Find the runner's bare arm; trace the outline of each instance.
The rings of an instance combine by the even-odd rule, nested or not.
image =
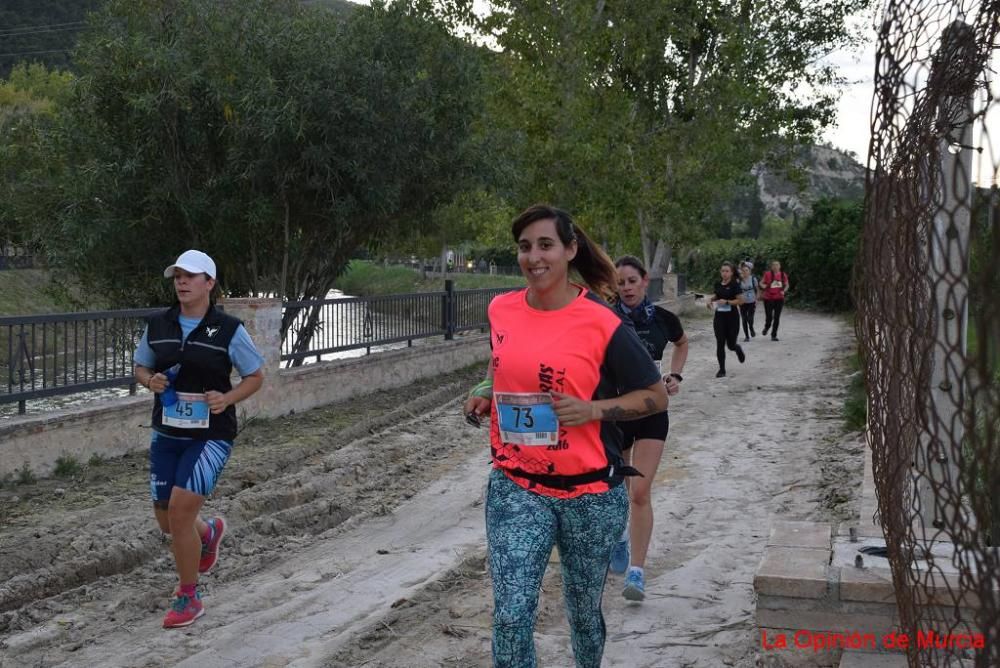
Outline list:
[[[670,371],[664,377],[664,381],[669,396],[673,396],[679,392],[680,383],[672,374],[682,375],[683,369],[685,365],[689,350],[687,334],[682,334],[681,338],[674,342],[671,353],[670,364]]]
[[[632,391],[615,398],[589,401],[554,391],[549,392],[553,398],[553,408],[561,424],[568,426],[579,426],[595,420],[610,421],[624,421],[637,419],[667,410],[669,401],[665,385],[660,381],[648,387]]]
[[[210,409],[213,414],[222,413],[228,406],[233,405],[247,398],[259,390],[263,383],[264,375],[262,368],[244,377],[238,385],[225,394],[215,391],[205,391],[205,397]]]
[[[463,405],[463,413],[466,415],[473,414],[480,416],[487,414],[490,410],[491,404],[491,400],[481,396],[470,395]],[[490,361],[488,362],[485,380],[492,380],[493,372],[492,355]]]
[[[151,369],[137,364],[135,366],[134,375],[138,383],[153,392],[158,394],[163,392],[169,384],[168,380],[164,374],[156,373]]]
[[[672,373],[682,374],[689,352],[688,339],[687,335],[683,334],[680,339],[673,343],[673,348],[671,352],[670,371]]]

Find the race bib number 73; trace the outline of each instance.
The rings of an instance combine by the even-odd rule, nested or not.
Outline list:
[[[528,446],[545,446],[558,444],[559,423],[553,409],[551,396],[545,393],[497,393],[493,396],[496,402],[500,436],[504,443]]]

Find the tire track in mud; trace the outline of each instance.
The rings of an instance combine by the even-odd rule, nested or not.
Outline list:
[[[281,558],[282,552],[339,526],[388,512],[467,453],[445,451],[417,436],[435,417],[435,410],[450,404],[483,374],[479,364],[430,382],[253,425],[242,434],[222,482],[206,506],[206,513],[223,513],[231,523],[226,543],[236,548],[224,554],[224,567],[204,579],[208,588],[247,575]],[[133,480],[131,489],[118,493],[119,498],[79,509],[47,508],[49,481],[40,482],[41,493],[32,498],[30,489],[17,488],[16,510],[4,509],[5,525],[0,531],[0,647],[10,651],[10,634],[20,635],[23,652],[52,641],[45,632],[32,639],[30,631],[58,616],[72,615],[75,607],[94,602],[104,587],[123,587],[136,596],[115,606],[117,618],[148,615],[151,609],[164,609],[173,579],[169,547],[153,521],[144,471],[123,472],[136,467],[133,462],[109,462],[113,471],[96,477],[115,477],[115,472]],[[68,490],[65,495],[108,497],[108,490],[99,482],[82,481]],[[72,620],[63,625],[72,637],[86,624]],[[0,501],[9,504],[15,495],[6,489]],[[380,440],[387,430],[393,435]]]

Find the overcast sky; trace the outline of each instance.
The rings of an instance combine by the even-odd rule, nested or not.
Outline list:
[[[866,40],[863,50],[855,51],[842,50],[836,53],[830,59],[842,76],[848,80],[847,85],[843,87],[839,101],[836,125],[825,132],[823,138],[842,150],[854,152],[861,163],[865,165],[870,137],[870,119],[873,94],[873,81],[875,66],[875,38],[873,33],[871,40]]]

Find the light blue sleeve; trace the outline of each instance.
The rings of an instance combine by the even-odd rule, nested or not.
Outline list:
[[[134,364],[152,369],[155,368],[156,357],[154,352],[148,343],[148,326],[144,331],[134,353]]]
[[[256,348],[245,327],[240,324],[229,345],[229,356],[241,378],[247,376],[255,372],[263,366],[264,360]]]

